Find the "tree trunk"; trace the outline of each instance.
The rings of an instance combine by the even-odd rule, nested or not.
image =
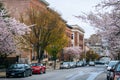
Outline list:
[[[56,68],[56,60],[54,60],[54,71]]]
[[[41,47],[39,47],[38,56],[38,63],[42,62],[40,61],[44,59],[43,58],[44,51],[45,50],[41,49]]]
[[[36,46],[37,58],[39,64],[40,60],[39,57],[40,55],[39,51],[40,51],[39,45]]]

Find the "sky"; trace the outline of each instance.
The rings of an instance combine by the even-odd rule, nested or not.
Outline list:
[[[55,10],[61,14],[62,18],[66,21],[67,21],[67,24],[70,25],[78,25],[82,28],[84,29],[85,33],[85,38],[89,38],[90,36],[91,35],[95,33],[95,28],[92,26],[91,26],[87,23],[82,22],[81,20],[73,16],[77,16],[81,14],[82,14],[82,12],[86,13],[90,13],[89,12],[94,10],[94,6],[102,1],[100,0],[45,0],[49,3],[49,7]]]

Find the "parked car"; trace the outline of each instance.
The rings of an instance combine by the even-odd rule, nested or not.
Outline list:
[[[76,66],[77,64],[77,67],[85,66],[84,65],[83,61],[78,61],[80,62],[77,62]]]
[[[109,70],[113,67],[112,66],[116,65],[119,61],[117,60],[112,60],[108,63],[107,68],[107,70]]]
[[[113,60],[111,61],[110,61],[107,67],[107,80],[115,80],[113,79],[114,75],[114,72],[112,71],[116,68],[115,67],[119,62],[120,61]]]
[[[70,62],[62,62],[60,65],[60,69],[69,69],[70,67]]]
[[[104,65],[104,63],[100,61],[95,61],[95,64],[98,65]]]
[[[32,63],[31,65],[32,69],[32,73],[43,74],[41,73],[46,73],[46,66],[45,66],[41,63]]]
[[[11,66],[6,69],[6,77],[21,77],[32,76],[32,70],[30,65],[26,64],[12,64]]]
[[[70,68],[75,68],[77,66],[76,63],[77,62],[69,62],[70,64]]]
[[[91,66],[95,66],[95,62],[93,61],[89,61],[88,65]]]

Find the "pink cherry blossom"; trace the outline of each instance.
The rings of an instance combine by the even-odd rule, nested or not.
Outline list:
[[[7,14],[5,14],[5,10],[0,10],[0,54],[4,54],[8,55],[12,53],[15,53],[16,51],[16,44],[14,38],[14,36],[20,36],[25,34],[29,32],[30,30],[30,28],[24,24],[19,22],[19,21],[16,20],[10,17],[3,17]]]

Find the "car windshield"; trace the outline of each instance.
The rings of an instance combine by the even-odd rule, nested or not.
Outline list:
[[[24,64],[14,64],[9,67],[11,69],[23,69],[24,68]]]
[[[65,65],[69,63],[70,62],[64,62],[63,65]]]
[[[32,63],[31,66],[42,66],[42,64],[38,63]]]
[[[117,63],[119,61],[112,61],[107,65],[110,67],[111,67]]]
[[[79,63],[84,63],[81,61],[79,61]]]
[[[95,63],[91,61],[88,63],[92,64]]]

